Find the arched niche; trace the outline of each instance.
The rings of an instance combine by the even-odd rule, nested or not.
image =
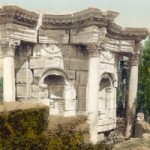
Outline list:
[[[116,108],[116,91],[114,86],[114,82],[115,80],[113,75],[109,73],[105,73],[101,76],[99,84],[99,115],[98,119],[99,119],[98,123],[99,127],[99,132],[103,132],[115,128]]]
[[[39,83],[40,91],[47,93],[47,97],[45,98],[39,97],[39,101],[43,103],[44,103],[50,107],[50,115],[60,115],[69,116],[73,116],[75,115],[76,105],[76,92],[74,86],[73,86],[68,78],[67,74],[62,70],[55,68],[49,68],[45,70],[43,70],[43,71],[40,76],[41,76]]]

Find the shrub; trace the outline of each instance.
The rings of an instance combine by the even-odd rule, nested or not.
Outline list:
[[[0,139],[2,147],[3,150],[24,150],[37,149],[44,150],[46,149],[47,141],[45,133],[47,128],[48,120],[47,122],[48,114],[48,108],[46,107],[36,107],[36,106],[31,108],[22,110],[18,108],[17,110],[7,111],[7,107],[6,110],[6,111],[1,112],[0,115]],[[15,105],[14,103],[10,105]]]

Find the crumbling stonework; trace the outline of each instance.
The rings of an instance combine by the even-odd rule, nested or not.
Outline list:
[[[116,128],[116,89],[118,85],[118,72],[117,70],[120,57],[124,56],[129,57],[130,64],[129,98],[127,108],[127,124],[126,137],[130,137],[130,135],[133,125],[135,110],[135,104],[137,88],[138,61],[140,50],[140,41],[148,36],[148,30],[143,28],[139,29],[135,28],[123,28],[115,24],[114,20],[118,15],[118,13],[110,10],[104,11],[94,8],[89,8],[80,12],[64,15],[40,14],[22,9],[16,6],[8,6],[10,5],[0,8],[0,52],[3,59],[4,98],[4,102],[16,101],[30,101],[38,103],[42,103],[49,106],[50,115],[75,116],[79,114],[83,114],[88,116],[88,120],[90,133],[90,141],[95,144],[98,140],[102,140],[106,131],[110,131]]]
[[[146,133],[150,134],[150,124],[146,122],[144,118],[144,114],[143,113],[139,113],[138,112],[137,117],[135,124],[135,132],[134,137],[139,138],[140,138],[144,137],[144,133],[146,136]]]

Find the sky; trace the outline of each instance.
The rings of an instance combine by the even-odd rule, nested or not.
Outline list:
[[[79,11],[85,9],[89,7],[95,7],[101,9],[107,9],[119,12],[120,14],[115,20],[115,22],[119,25],[123,27],[144,27],[149,28],[150,26],[150,0],[0,0],[0,4],[1,6],[3,5],[14,4],[26,9],[35,11],[38,10],[43,10],[45,9],[50,11],[59,12],[72,12]]]

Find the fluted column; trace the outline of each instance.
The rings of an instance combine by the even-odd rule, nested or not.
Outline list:
[[[133,54],[130,58],[130,66],[129,81],[129,85],[128,98],[126,110],[126,138],[130,138],[133,134],[133,127],[135,118],[136,106],[137,95],[138,79],[138,66],[139,54]]]
[[[8,40],[1,42],[1,48],[3,52],[3,101],[6,102],[11,102],[15,101],[15,75],[14,58],[16,46],[18,46],[20,43],[20,41],[14,40],[10,39],[12,40],[6,41]]]

